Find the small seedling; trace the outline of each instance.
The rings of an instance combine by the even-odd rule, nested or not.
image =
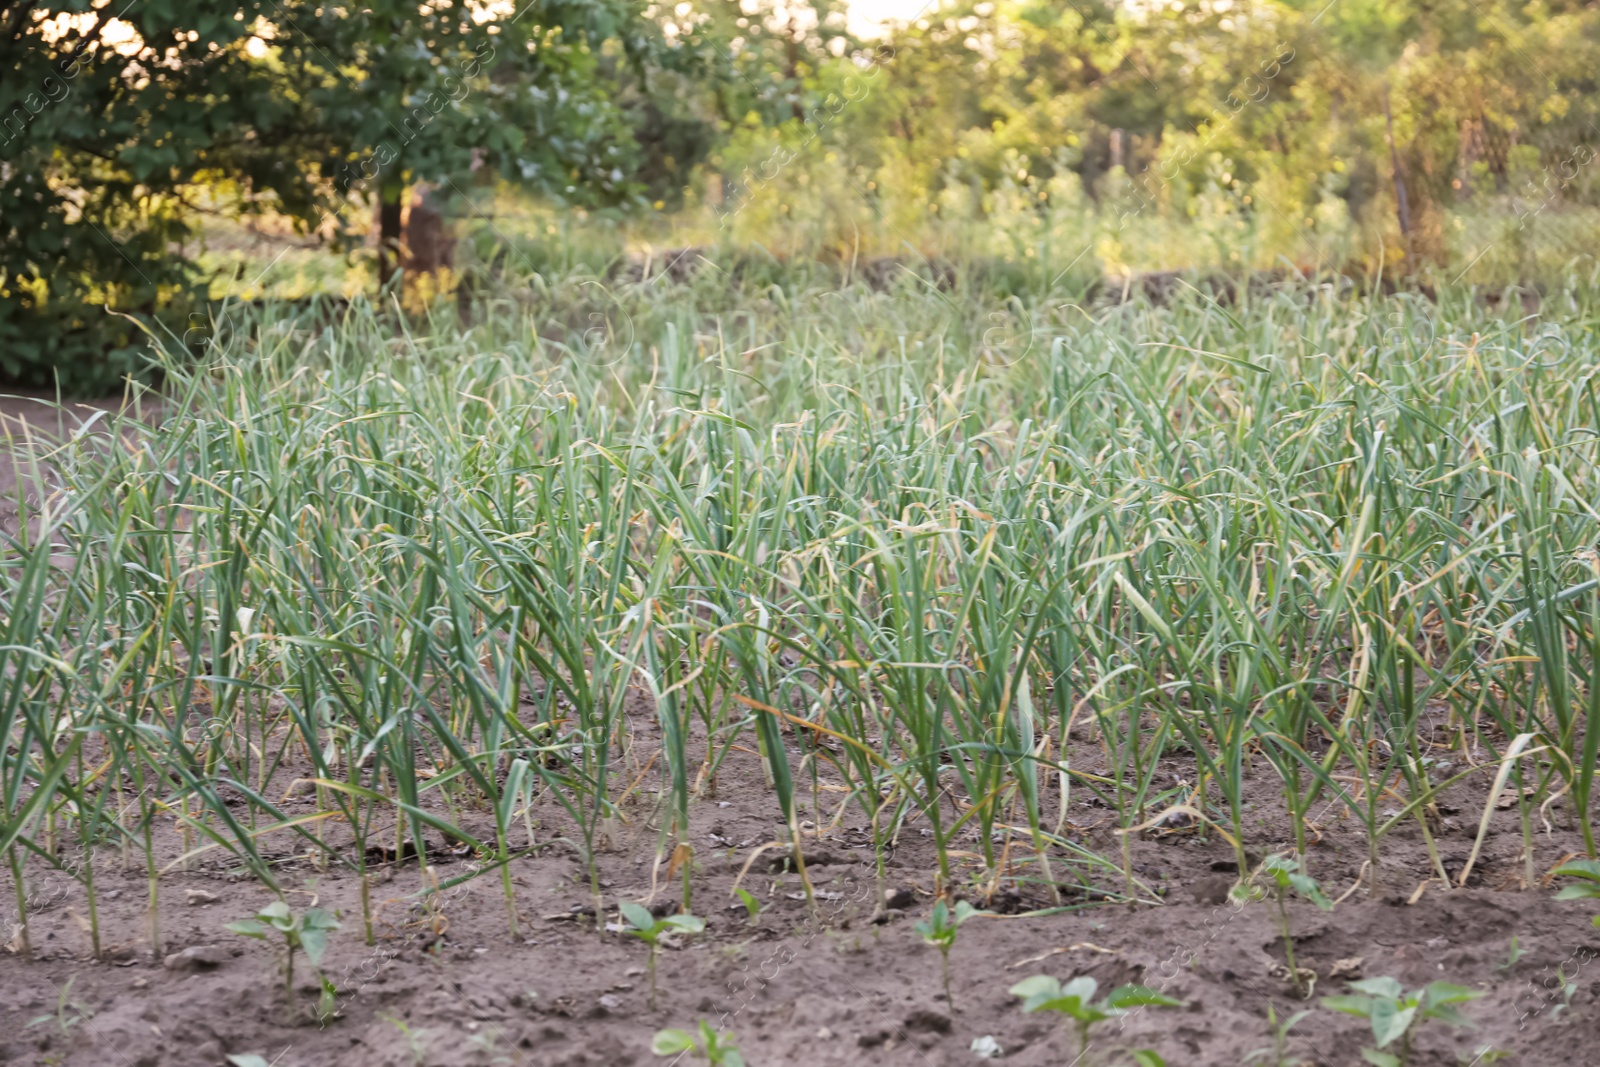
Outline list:
[[[1144,986],[1128,985],[1117,987],[1101,1000],[1093,1000],[1099,986],[1094,978],[1087,976],[1075,977],[1064,986],[1053,976],[1039,975],[1025,979],[1010,988],[1011,995],[1023,998],[1022,1010],[1027,1013],[1044,1010],[1058,1012],[1072,1020],[1078,1037],[1080,1061],[1087,1054],[1090,1028],[1097,1022],[1127,1014],[1131,1009],[1139,1007],[1178,1007],[1183,1003]]]
[[[1565,886],[1557,895],[1557,900],[1578,899],[1600,899],[1600,861],[1588,860],[1579,860],[1567,864],[1554,871],[1554,875],[1578,878],[1583,881]],[[1592,921],[1595,926],[1600,926],[1600,913],[1593,917]]]
[[[1510,939],[1507,958],[1504,963],[1496,965],[1496,970],[1507,971],[1514,967],[1522,957],[1528,953],[1520,947],[1518,937],[1514,934]]]
[[[741,887],[734,889],[747,913],[749,924],[753,926],[757,925],[761,908],[760,901],[751,893]]]
[[[704,920],[689,914],[671,915],[658,920],[641,903],[623,902],[618,906],[622,916],[629,926],[624,932],[645,942],[649,947],[649,955],[647,964],[650,988],[649,1007],[653,1012],[656,1007],[656,967],[661,938],[667,934],[677,932],[692,934],[700,933],[704,928]]]
[[[1316,975],[1308,981],[1296,963],[1289,905],[1291,895],[1298,895],[1324,911],[1332,911],[1334,906],[1315,879],[1301,872],[1299,864],[1293,857],[1283,854],[1267,856],[1260,868],[1271,880],[1268,890],[1273,899],[1279,931],[1284,945],[1286,962],[1290,977],[1301,999],[1310,999]]]
[[[75,976],[68,978],[63,987],[58,990],[58,1004],[55,1012],[38,1015],[27,1022],[24,1029],[55,1021],[63,1035],[69,1035],[76,1025],[91,1018],[93,1013],[80,1004],[71,1000],[71,992],[76,980]]]
[[[379,1014],[379,1018],[395,1027],[406,1040],[414,1067],[426,1067],[428,1055],[427,1045],[424,1039],[429,1032],[425,1030],[413,1031],[404,1020],[390,1014]],[[238,1067],[253,1067],[253,1065],[242,1065]]]
[[[327,949],[329,933],[341,928],[337,916],[325,909],[313,907],[296,916],[284,901],[278,899],[260,910],[255,917],[236,921],[225,925],[230,932],[267,941],[274,932],[282,937],[284,946],[283,969],[287,1008],[291,1022],[296,1019],[294,980],[294,954],[297,949],[303,951],[318,975],[321,991],[316,1015],[319,1021],[325,1021],[335,1013],[336,988],[320,971],[320,963]]]
[[[919,922],[913,927],[925,943],[938,949],[941,955],[943,979],[946,1000],[953,1012],[955,1008],[951,991],[949,959],[960,925],[980,912],[965,901],[957,902],[953,912],[942,898],[934,906],[928,919]]]
[[[499,1029],[489,1029],[472,1034],[468,1039],[469,1043],[477,1046],[490,1065],[507,1065],[513,1062],[511,1057],[498,1051],[497,1044],[499,1037]]]
[[[685,1053],[707,1060],[712,1067],[745,1067],[745,1062],[733,1043],[731,1034],[720,1034],[708,1023],[702,1020],[697,1027],[698,1034],[678,1029],[662,1029],[655,1034],[651,1044],[652,1052],[659,1056],[676,1056]]]
[[[1294,1013],[1280,1024],[1277,1019],[1274,1006],[1269,1002],[1267,1006],[1268,1014],[1268,1023],[1272,1030],[1274,1043],[1273,1047],[1254,1050],[1247,1054],[1244,1063],[1269,1062],[1275,1067],[1288,1067],[1288,1044],[1289,1034],[1298,1023],[1312,1013],[1308,1009]]]
[[[1325,1008],[1368,1019],[1378,1046],[1361,1050],[1364,1060],[1375,1067],[1407,1067],[1415,1033],[1425,1019],[1438,1019],[1452,1026],[1472,1026],[1471,1022],[1455,1006],[1484,996],[1483,992],[1444,982],[1434,982],[1407,994],[1393,977],[1377,977],[1349,983],[1355,994],[1324,997],[1321,1002]],[[1398,1041],[1398,1053],[1382,1051]]]

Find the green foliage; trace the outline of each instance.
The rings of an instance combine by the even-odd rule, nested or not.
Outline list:
[[[0,0],[0,135],[0,377],[87,393],[159,372],[131,315],[180,336],[208,290],[193,253],[199,211],[278,216],[348,252],[363,247],[360,220],[378,204],[379,279],[391,278],[407,188],[427,182],[449,214],[484,217],[493,181],[510,183],[559,207],[585,203],[623,212],[690,205],[764,247],[862,247],[982,250],[1015,290],[1062,277],[1206,263],[1217,267],[1415,273],[1452,260],[1500,282],[1563,269],[1589,253],[1579,216],[1595,222],[1600,9],[1484,0],[1306,5],[1279,0],[1153,8],[959,0],[869,45],[852,35],[842,0],[789,3],[706,0],[664,8],[631,0],[571,0],[525,6],[480,22],[462,5],[248,0],[222,13],[197,0],[135,4],[115,18],[84,0]]]
[[[1227,822],[1241,781],[1254,805],[1245,830],[1331,805],[1371,840],[1367,886],[1379,892],[1392,829],[1518,762],[1532,813],[1585,761],[1586,733],[1555,721],[1553,686],[1581,696],[1595,674],[1591,577],[1571,570],[1594,544],[1593,518],[1572,502],[1594,496],[1600,463],[1591,381],[1600,297],[1576,284],[1534,324],[1448,287],[1430,304],[1309,286],[1242,295],[1232,307],[1196,294],[1058,309],[1030,303],[1032,350],[1006,364],[969,327],[989,320],[995,293],[970,279],[883,291],[810,264],[746,280],[712,275],[680,287],[618,284],[600,299],[582,275],[554,277],[536,306],[507,300],[468,332],[441,315],[397,343],[391,319],[359,300],[332,327],[273,304],[245,312],[218,366],[176,372],[160,421],[118,415],[50,447],[49,467],[25,479],[0,571],[0,835],[25,932],[33,878],[75,854],[81,899],[93,901],[93,867],[121,847],[147,874],[151,946],[173,849],[210,852],[270,887],[283,875],[271,857],[303,849],[353,882],[381,863],[425,903],[451,880],[499,876],[546,842],[572,842],[591,866],[626,795],[714,781],[749,747],[782,771],[815,766],[881,857],[919,826],[929,829],[929,877],[1064,885],[1085,899],[1160,900],[1138,875],[1057,820],[1129,830],[1180,804]],[[1474,760],[1448,777],[1427,756],[1426,708],[1447,708]],[[619,740],[675,717],[678,750],[624,775]],[[634,346],[602,366],[585,342],[590,315],[631,320]],[[772,823],[790,824],[803,772],[767,792]],[[472,860],[445,866],[427,854],[443,836]],[[1255,881],[1291,901],[1290,866]],[[314,784],[293,812],[279,802],[298,777]],[[740,311],[738,336],[700,329]]]
[[[1268,855],[1261,866],[1272,881],[1274,891],[1282,898],[1293,892],[1324,911],[1332,911],[1335,905],[1326,895],[1317,881],[1302,872],[1302,865],[1295,857],[1283,854]]]
[[[966,1],[945,6],[891,35],[878,49],[819,65],[807,88],[824,103],[819,118],[737,125],[714,157],[739,188],[756,191],[736,221],[755,235],[785,225],[843,240],[881,216],[885,233],[916,234],[919,247],[987,251],[1049,278],[1088,249],[1107,274],[1205,264],[1228,269],[1282,267],[1422,273],[1445,260],[1475,267],[1471,278],[1523,279],[1542,265],[1529,239],[1548,230],[1544,269],[1580,258],[1589,243],[1571,231],[1571,209],[1600,202],[1593,126],[1600,114],[1589,76],[1600,60],[1600,11],[1493,1],[1309,4],[1256,0],[1230,5],[1161,5],[1137,14],[1121,5]],[[765,180],[781,161],[782,185]],[[1541,56],[1535,68],[1518,55]]]
[[[659,1030],[652,1039],[651,1050],[656,1056],[679,1056],[686,1053],[705,1060],[714,1067],[744,1067],[744,1061],[732,1040],[732,1035],[720,1033],[703,1019],[698,1024],[696,1033],[671,1028]]]
[[[0,375],[10,380],[93,392],[149,367],[137,356],[144,338],[116,313],[165,314],[173,331],[204,293],[183,244],[193,236],[196,205],[246,215],[273,212],[346,243],[354,216],[380,201],[386,239],[407,185],[434,182],[453,194],[494,173],[568,202],[617,202],[633,197],[634,144],[617,97],[626,81],[688,49],[669,45],[635,0],[563,0],[480,21],[463,5],[382,0],[354,7],[301,0],[244,0],[223,12],[199,0],[156,0],[116,13],[75,0],[47,6],[0,0],[0,62]]]
[[[57,989],[57,1007],[55,1012],[38,1015],[28,1020],[24,1025],[24,1030],[54,1021],[62,1037],[70,1037],[74,1027],[91,1019],[95,1013],[79,1002],[73,1000],[71,995],[77,976],[69,976],[65,983]]]
[[[1407,993],[1398,981],[1390,977],[1377,977],[1349,983],[1355,994],[1324,997],[1321,1002],[1324,1007],[1369,1020],[1377,1047],[1363,1049],[1363,1058],[1375,1067],[1404,1067],[1408,1064],[1415,1032],[1423,1022],[1434,1018],[1453,1027],[1472,1026],[1471,1021],[1461,1014],[1457,1006],[1483,996],[1483,992],[1439,981]],[[1398,1052],[1382,1051],[1398,1042]]]
[[[951,992],[949,962],[950,953],[955,943],[959,927],[969,919],[982,913],[966,901],[959,901],[952,911],[945,899],[941,898],[935,903],[928,918],[915,924],[914,930],[925,943],[938,949],[940,953],[946,1000],[954,1011],[954,1004]]]
[[[1593,860],[1579,860],[1570,862],[1552,872],[1554,876],[1573,877],[1582,881],[1564,886],[1557,895],[1557,900],[1584,899],[1600,899],[1600,862]],[[1600,926],[1600,913],[1592,919],[1594,925]]]
[[[1291,1031],[1312,1012],[1308,1010],[1297,1011],[1280,1022],[1277,1016],[1274,1005],[1269,1001],[1267,1008],[1268,1022],[1273,1038],[1273,1047],[1253,1050],[1247,1054],[1244,1061],[1246,1065],[1262,1062],[1269,1062],[1274,1067],[1289,1067],[1288,1058],[1288,1042]]]
[[[746,910],[748,921],[753,926],[758,922],[761,906],[759,900],[751,893],[741,887],[736,887],[735,892]]]
[[[1096,1023],[1124,1015],[1137,1008],[1150,1007],[1180,1007],[1182,1002],[1146,987],[1134,984],[1119,986],[1097,1001],[1098,982],[1090,976],[1077,976],[1064,985],[1052,976],[1038,975],[1023,980],[1010,987],[1010,995],[1023,998],[1022,1011],[1029,1013],[1044,1011],[1056,1012],[1072,1021],[1078,1036],[1080,1058],[1087,1055],[1091,1027]]]
[[[313,968],[317,969],[321,990],[316,1014],[319,1021],[326,1021],[334,1012],[337,990],[320,971],[321,961],[327,950],[330,934],[341,927],[337,915],[323,908],[314,907],[295,914],[284,900],[276,900],[264,907],[254,917],[227,923],[225,929],[239,935],[261,940],[271,940],[275,933],[281,940],[283,947],[283,969],[287,1010],[292,1020],[296,1016],[293,961],[296,950],[303,951]]]
[[[1267,891],[1273,900],[1275,915],[1285,950],[1286,964],[1290,979],[1303,999],[1311,996],[1312,984],[1296,963],[1290,913],[1288,903],[1291,896],[1297,895],[1324,911],[1332,911],[1334,906],[1317,881],[1303,872],[1301,861],[1294,856],[1283,854],[1271,854],[1264,859],[1256,875],[1266,874],[1269,882]],[[1253,886],[1242,886],[1235,889],[1235,897],[1259,895],[1260,890]]]
[[[649,1006],[653,1011],[656,1003],[656,979],[657,959],[662,937],[672,933],[697,934],[704,930],[705,924],[703,920],[690,914],[675,914],[656,919],[649,909],[640,904],[631,902],[620,902],[619,910],[627,925],[623,932],[644,942],[649,946],[648,968],[650,989]]]

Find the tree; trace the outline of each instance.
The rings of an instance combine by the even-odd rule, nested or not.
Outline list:
[[[193,262],[181,252],[197,209],[286,214],[305,230],[344,240],[354,208],[377,202],[384,277],[392,270],[403,191],[418,180],[464,191],[471,174],[485,169],[573,201],[629,197],[634,149],[616,94],[624,70],[639,76],[654,61],[677,62],[673,46],[630,0],[431,0],[375,0],[351,9],[307,0],[243,0],[222,7],[199,0],[149,0],[113,7],[110,0],[0,0],[0,376],[39,385],[56,376],[68,390],[102,389],[139,366],[138,327],[111,312],[154,315],[204,297]]]

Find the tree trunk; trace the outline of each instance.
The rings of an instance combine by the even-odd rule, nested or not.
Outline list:
[[[450,223],[441,210],[442,203],[428,184],[419,184],[412,195],[402,223],[402,253],[401,264],[409,277],[416,277],[426,273],[436,273],[442,268],[453,268],[454,235]]]
[[[1384,104],[1388,145],[1391,155],[1391,162],[1396,193],[1396,205],[1398,222],[1406,248],[1408,272],[1416,269],[1412,238],[1412,225],[1409,202],[1403,169],[1395,141],[1389,93],[1386,87],[1384,97]]]
[[[378,274],[381,287],[387,287],[393,278],[399,263],[401,251],[403,187],[394,186],[381,188],[377,207],[378,225]]]

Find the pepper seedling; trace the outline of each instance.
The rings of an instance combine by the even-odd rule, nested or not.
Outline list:
[[[1138,1007],[1180,1007],[1182,1002],[1141,985],[1124,985],[1116,988],[1099,1001],[1094,1000],[1099,985],[1092,976],[1079,976],[1062,985],[1055,977],[1038,975],[1023,980],[1010,988],[1011,995],[1023,998],[1022,1010],[1027,1013],[1042,1011],[1054,1011],[1072,1020],[1078,1037],[1080,1061],[1087,1056],[1090,1028],[1097,1022],[1121,1016]]]
[[[1311,982],[1307,981],[1296,964],[1289,903],[1291,895],[1297,895],[1324,911],[1333,911],[1334,905],[1316,880],[1301,872],[1300,863],[1293,857],[1282,853],[1266,856],[1260,868],[1271,880],[1270,891],[1273,897],[1278,927],[1284,945],[1286,962],[1291,980],[1301,999],[1309,999],[1314,988],[1315,974],[1311,971]]]
[[[731,1034],[720,1034],[708,1023],[702,1020],[697,1025],[698,1034],[679,1029],[662,1029],[655,1034],[650,1047],[656,1056],[675,1056],[687,1053],[706,1060],[714,1067],[745,1067],[745,1062],[733,1043]]]
[[[690,914],[670,915],[657,920],[646,906],[631,902],[624,902],[619,905],[620,914],[629,926],[623,932],[644,941],[649,947],[649,955],[647,963],[650,989],[649,998],[649,1007],[653,1012],[656,1007],[656,967],[661,938],[665,935],[676,932],[695,934],[702,932],[705,925],[703,920]]]
[[[256,939],[269,940],[274,933],[280,935],[284,944],[283,971],[287,1008],[291,1024],[296,1018],[294,979],[294,955],[297,949],[303,951],[317,973],[321,989],[317,1011],[318,1021],[325,1021],[335,1013],[336,988],[320,971],[320,963],[327,949],[329,934],[341,927],[336,914],[325,909],[313,907],[297,915],[293,913],[286,902],[277,899],[261,909],[254,917],[228,923],[225,928],[231,932]]]
[[[1565,876],[1583,879],[1583,881],[1565,886],[1557,895],[1557,900],[1580,899],[1600,899],[1600,862],[1592,860],[1579,860],[1564,865],[1553,872],[1554,876]],[[1592,924],[1600,928],[1600,913],[1592,918]]]
[[[1415,1033],[1424,1020],[1437,1019],[1456,1027],[1473,1025],[1455,1006],[1485,996],[1483,992],[1445,982],[1433,982],[1408,994],[1393,977],[1377,977],[1349,983],[1355,994],[1324,997],[1321,1005],[1332,1010],[1368,1019],[1378,1047],[1362,1049],[1363,1059],[1374,1067],[1407,1067]],[[1397,1041],[1399,1045],[1398,1053],[1382,1051]]]
[[[941,898],[934,906],[928,919],[918,922],[913,928],[925,943],[938,949],[941,954],[943,981],[947,1004],[955,1011],[950,981],[949,957],[957,936],[959,925],[981,912],[965,901],[958,902],[953,911]]]

